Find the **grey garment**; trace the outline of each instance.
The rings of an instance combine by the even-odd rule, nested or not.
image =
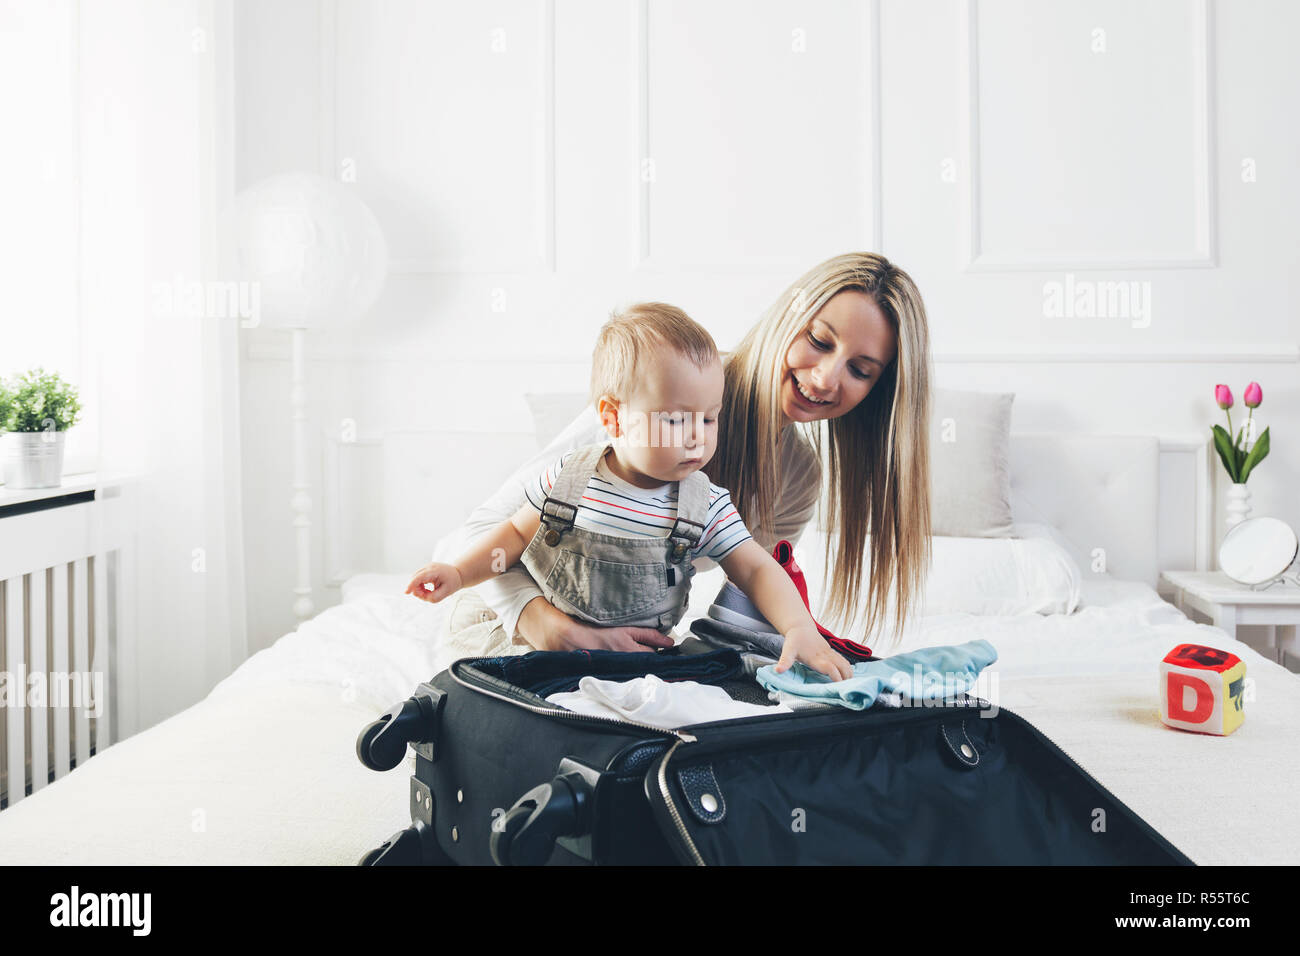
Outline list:
[[[762,667],[777,663],[778,659],[759,653],[741,651],[740,655],[742,666],[742,673],[749,678],[754,678],[758,670]]]
[[[778,660],[783,650],[784,636],[778,632],[756,630],[717,620],[710,616],[693,620],[690,631],[698,638],[716,648],[729,648],[770,658],[769,663]]]
[[[728,580],[719,591],[707,613],[711,619],[760,634],[771,635],[779,635],[779,631],[770,624],[757,607],[741,589]]]
[[[667,538],[629,538],[595,532],[575,526],[577,512],[592,475],[611,443],[607,441],[579,448],[565,464],[543,504],[540,527],[520,558],[549,602],[572,617],[600,626],[644,626],[667,633],[684,617],[694,569],[690,554],[702,537],[708,512],[710,485],[707,476],[698,470],[679,482],[677,518]]]
[[[698,641],[710,649],[724,648],[737,650],[740,654],[746,676],[752,680],[760,667],[775,664],[779,659],[784,639],[779,633],[775,635],[707,617],[697,619],[691,623],[691,632]],[[768,701],[786,705],[795,710],[836,708],[837,704],[807,698],[775,690],[765,689]],[[733,586],[728,581],[724,588]],[[760,617],[761,626],[767,625]],[[710,607],[710,614],[716,608]],[[754,686],[760,686],[756,680]]]

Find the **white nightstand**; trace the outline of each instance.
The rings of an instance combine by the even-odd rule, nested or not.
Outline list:
[[[1268,626],[1272,629],[1274,659],[1293,671],[1300,667],[1300,649],[1297,645],[1297,627],[1300,623],[1300,586],[1291,579],[1264,589],[1254,589],[1231,580],[1222,572],[1166,571],[1161,574],[1158,587],[1159,593],[1191,618],[1193,610],[1208,618],[1211,624],[1224,630],[1234,639],[1238,639],[1237,627],[1251,625]]]

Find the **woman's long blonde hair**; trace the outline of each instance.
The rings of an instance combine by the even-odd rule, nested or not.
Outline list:
[[[747,526],[771,529],[779,477],[781,425],[780,396],[787,351],[834,294],[855,289],[873,298],[897,336],[896,356],[861,403],[843,416],[799,427],[810,439],[826,473],[827,528],[838,533],[837,554],[831,555],[831,536],[826,538],[826,567],[832,570],[829,603],[819,618],[841,623],[840,636],[852,636],[859,615],[867,537],[871,542],[864,637],[870,638],[886,615],[894,585],[894,638],[900,637],[905,622],[917,604],[930,560],[931,512],[930,506],[929,417],[932,372],[926,311],[911,277],[880,255],[851,252],[820,263],[793,283],[725,359],[725,390],[717,451],[705,470],[711,480],[730,491],[734,503]]]

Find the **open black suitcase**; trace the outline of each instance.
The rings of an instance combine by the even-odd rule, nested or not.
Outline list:
[[[1026,720],[979,698],[962,695],[937,706],[874,706],[863,711],[823,708],[690,725],[675,731],[568,711],[544,700],[567,677],[570,691],[603,652],[533,652],[527,665],[545,664],[546,679],[528,687],[504,679],[522,658],[468,658],[457,661],[361,732],[356,745],[359,759],[374,770],[393,769],[412,745],[417,765],[410,784],[411,825],[365,855],[361,865],[465,864],[990,864],[1193,865],[1191,861]],[[735,699],[771,703],[731,649],[700,652],[691,639],[703,670],[695,679],[719,685]],[[617,656],[637,659],[638,673],[655,673],[658,663],[684,650]]]

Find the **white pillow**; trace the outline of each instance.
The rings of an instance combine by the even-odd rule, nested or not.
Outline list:
[[[973,537],[1010,537],[1016,534],[1010,502],[1010,425],[1014,393],[993,393],[935,388],[933,395],[930,443],[932,530],[936,536]]]
[[[543,449],[558,435],[585,409],[591,404],[586,393],[526,393],[524,397],[529,407],[533,422],[538,448]]]
[[[1071,614],[1080,606],[1082,574],[1074,558],[1042,526],[1026,525],[1018,527],[1024,537],[1000,538],[936,536],[932,537],[932,562],[925,579],[921,604],[916,613],[921,616],[957,613],[981,615]],[[815,612],[823,583],[828,581],[822,554],[826,533],[809,525],[796,548],[796,560],[804,570]]]
[[[1027,536],[1019,538],[935,538],[933,566],[926,587],[923,614],[964,613],[985,615],[1050,614],[1071,614],[1079,605],[1083,576],[1073,557],[1048,536]]]

